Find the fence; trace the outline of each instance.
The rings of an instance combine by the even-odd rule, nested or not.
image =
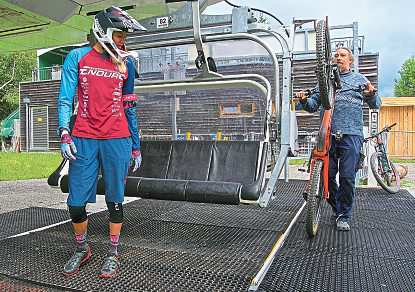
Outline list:
[[[415,159],[415,131],[404,131],[398,130],[389,132],[388,140],[387,145],[387,149],[389,156],[393,158],[408,159]]]
[[[61,70],[62,66],[58,65],[57,65],[50,67],[36,68],[32,70],[32,81],[37,81],[56,80],[60,80],[61,78]]]

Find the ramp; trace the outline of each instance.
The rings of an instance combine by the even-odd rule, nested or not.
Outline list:
[[[6,239],[0,247],[0,255],[12,255],[0,257],[0,274],[22,281],[27,281],[56,289],[89,291],[246,291],[252,279],[258,271],[275,242],[287,226],[303,202],[301,193],[304,182],[293,185],[281,183],[277,197],[267,209],[243,205],[235,206],[152,200],[138,200],[125,206],[125,222],[120,250],[122,258],[122,269],[117,278],[108,281],[97,278],[101,265],[108,248],[106,212],[90,215],[90,227],[88,232],[93,252],[93,260],[74,277],[66,279],[60,272],[65,262],[70,256],[74,248],[71,233],[70,223],[61,225],[25,236]]]
[[[303,216],[294,227],[288,238],[286,243],[274,262],[258,291],[415,291],[415,199],[406,191],[402,191],[395,195],[391,195],[380,189],[371,189],[358,189],[350,232],[338,232],[335,228],[334,218],[331,218],[330,209],[326,203],[322,216],[322,223],[318,234],[313,241],[309,239],[305,232],[305,217]]]

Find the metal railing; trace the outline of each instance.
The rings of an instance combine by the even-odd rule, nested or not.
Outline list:
[[[32,81],[39,81],[56,80],[60,80],[61,78],[61,72],[62,66],[60,65],[55,65],[50,67],[36,68],[32,70]]]

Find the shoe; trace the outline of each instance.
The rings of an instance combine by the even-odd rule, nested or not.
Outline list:
[[[120,263],[117,257],[113,255],[109,255],[104,261],[104,263],[101,269],[101,274],[98,276],[101,278],[107,279],[112,278],[116,275],[120,267]]]
[[[350,226],[348,222],[347,221],[347,220],[339,218],[337,221],[337,230],[342,231],[350,231]]]
[[[80,267],[86,263],[88,261],[89,261],[92,255],[91,248],[88,246],[86,250],[78,251],[75,252],[65,265],[63,270],[63,274],[66,276],[71,276],[79,272]]]

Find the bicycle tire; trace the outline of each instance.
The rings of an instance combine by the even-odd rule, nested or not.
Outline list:
[[[370,166],[373,174],[376,180],[381,187],[386,191],[391,194],[394,194],[400,191],[400,176],[394,164],[390,161],[389,162],[391,166],[392,170],[392,174],[395,179],[395,181],[392,180],[393,185],[388,185],[388,181],[384,174],[382,168],[381,170],[379,166],[379,162],[380,156],[386,155],[382,152],[376,151],[378,152],[373,153],[370,158]],[[388,159],[387,156],[386,159]]]
[[[310,174],[310,182],[309,191],[307,195],[306,216],[306,231],[310,239],[312,238],[317,234],[321,216],[321,207],[323,199],[323,160],[316,160],[314,164],[313,168]]]
[[[327,110],[331,109],[334,101],[332,96],[330,80],[330,68],[331,56],[330,39],[326,21],[324,20],[319,20],[316,25],[316,58],[317,64],[316,69],[316,73],[318,81],[319,93],[322,107]]]

